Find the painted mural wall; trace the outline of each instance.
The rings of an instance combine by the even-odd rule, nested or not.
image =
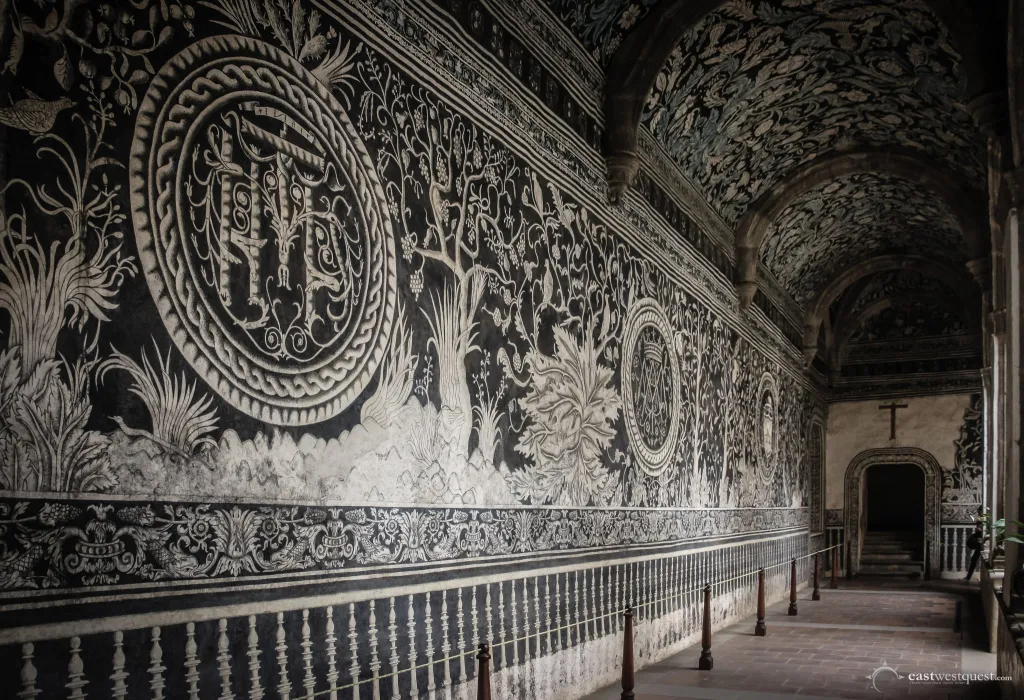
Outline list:
[[[972,523],[982,500],[982,482],[983,420],[980,394],[955,394],[940,396],[911,397],[893,400],[832,403],[830,407],[826,448],[826,509],[831,523],[841,524],[845,498],[844,480],[847,469],[856,456],[865,450],[894,447],[918,448],[932,455],[942,469],[942,523]],[[879,407],[891,403],[907,405],[896,411],[896,441],[890,441],[890,411]]]
[[[805,528],[816,482],[806,448],[812,416],[825,410],[804,382],[795,350],[769,323],[736,319],[728,280],[695,254],[639,197],[614,210],[603,204],[601,159],[572,109],[554,112],[527,90],[545,55],[535,56],[499,20],[487,14],[488,46],[456,22],[483,10],[449,2],[402,9],[389,3],[221,0],[195,3],[139,0],[132,3],[7,6],[4,29],[4,175],[0,235],[0,587],[25,601],[58,601],[44,616],[59,625],[71,601],[104,592],[142,614],[156,607],[187,610],[189,600],[162,601],[160,592],[223,581],[217,596],[265,585],[284,598],[297,580],[345,593],[357,571],[368,572],[349,610],[352,677],[373,668],[387,613],[373,592],[389,585],[389,570],[444,581],[472,575],[472,644],[477,641],[477,587],[490,620],[492,581],[503,630],[508,589],[512,630],[530,587],[510,577],[529,569],[561,616],[560,573],[569,607],[569,569],[552,554],[588,556],[593,592],[612,588],[610,561],[640,545],[680,548],[728,534],[785,538]],[[417,581],[397,614],[408,626],[411,660],[424,633],[431,650],[455,590],[438,597]],[[277,618],[278,648],[324,624],[334,669],[333,612]],[[704,571],[737,571],[754,556],[722,558],[709,549]],[[444,644],[464,649],[462,587],[458,589],[459,628],[443,626]],[[274,622],[253,615],[249,645],[274,632]],[[395,596],[390,592],[391,669],[397,668]],[[459,567],[482,561],[503,562],[489,578]],[[780,561],[807,548],[792,537],[773,551]],[[698,580],[680,557],[676,579]],[[159,645],[159,632],[122,656]],[[648,654],[671,646],[666,628]],[[101,603],[87,615],[110,614]]]

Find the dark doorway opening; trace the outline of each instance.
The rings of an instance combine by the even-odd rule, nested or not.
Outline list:
[[[924,521],[924,473],[918,466],[911,464],[878,464],[867,469],[865,494],[867,513],[867,532],[903,532],[923,535]]]

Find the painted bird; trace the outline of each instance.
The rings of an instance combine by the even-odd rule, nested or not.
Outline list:
[[[16,102],[12,105],[7,107],[0,107],[0,124],[13,128],[25,130],[35,134],[42,134],[50,131],[58,114],[62,111],[74,105],[73,101],[66,97],[51,101],[42,100],[34,95]]]

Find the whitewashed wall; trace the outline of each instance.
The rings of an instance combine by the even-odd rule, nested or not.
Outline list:
[[[890,412],[878,407],[891,402],[880,400],[833,403],[829,409],[826,448],[826,509],[842,509],[844,501],[844,475],[851,461],[863,450],[891,447],[915,447],[929,452],[944,469],[953,469],[956,456],[956,444],[964,418],[964,412],[970,406],[971,398],[969,394],[896,399],[897,403],[906,404],[909,408],[897,410],[897,438],[895,442],[890,441]]]

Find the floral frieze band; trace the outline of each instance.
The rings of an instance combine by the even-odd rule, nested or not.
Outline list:
[[[727,534],[775,530],[805,525],[806,509],[669,509],[659,510],[527,509],[477,509],[455,508],[274,506],[223,504],[146,503],[35,499],[0,501],[0,589],[74,588],[153,581],[212,579],[302,571],[338,570],[345,567],[447,561],[513,554],[529,554],[629,544],[651,544]]]

